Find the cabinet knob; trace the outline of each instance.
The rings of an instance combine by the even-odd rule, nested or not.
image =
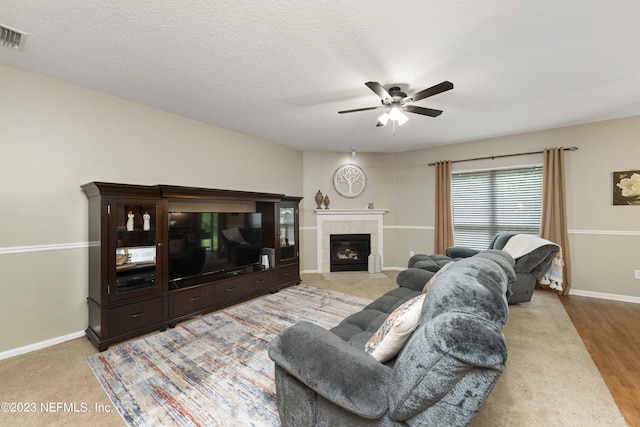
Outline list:
[[[163,246],[163,242],[159,242],[158,241],[157,246],[161,247],[159,246]]]

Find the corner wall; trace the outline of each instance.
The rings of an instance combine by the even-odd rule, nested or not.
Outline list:
[[[311,272],[317,270],[317,248],[315,202],[315,196],[319,189],[323,195],[328,195],[330,200],[329,209],[363,209],[369,203],[373,203],[376,209],[386,209],[390,211],[384,215],[384,261],[384,266],[396,266],[395,233],[392,227],[395,223],[394,168],[395,154],[381,153],[357,153],[356,157],[352,158],[350,153],[330,152],[303,152],[303,176],[304,198],[301,203],[300,219],[301,225],[301,271]],[[367,178],[367,186],[365,190],[360,196],[351,199],[340,197],[333,187],[333,175],[336,169],[343,164],[354,164],[362,168]]]

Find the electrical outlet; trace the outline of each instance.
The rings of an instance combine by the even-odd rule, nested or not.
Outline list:
[[[635,279],[640,279],[640,270],[635,270]]]
[[[415,253],[414,251],[410,251],[409,256],[412,257],[416,254]],[[638,275],[638,270],[636,270],[636,278]]]

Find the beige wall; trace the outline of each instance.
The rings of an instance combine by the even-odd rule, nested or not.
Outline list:
[[[572,260],[573,290],[591,293],[612,294],[638,298],[640,294],[640,280],[634,278],[634,269],[640,269],[640,261],[636,249],[640,243],[640,206],[612,206],[612,172],[639,169],[640,147],[636,140],[640,132],[640,117],[629,118],[470,142],[397,154],[395,167],[397,224],[427,227],[413,233],[409,230],[398,230],[396,248],[399,258],[410,250],[432,252],[434,216],[434,170],[426,164],[439,160],[450,160],[542,150],[547,147],[562,146],[577,146],[580,150],[566,153],[566,174],[568,217]],[[515,165],[542,163],[541,154],[503,159],[458,163],[454,164],[454,170],[466,170]]]
[[[92,181],[101,181],[140,184],[165,184],[302,195],[302,152],[72,85],[0,65],[0,270],[3,274],[0,289],[0,352],[83,331],[87,325],[87,200],[79,185]]]

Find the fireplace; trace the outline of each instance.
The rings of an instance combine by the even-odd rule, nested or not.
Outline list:
[[[327,273],[331,271],[330,260],[330,236],[333,234],[370,234],[370,254],[379,255],[381,260],[381,267],[384,268],[384,260],[383,247],[384,249],[383,216],[389,211],[386,209],[335,209],[315,209],[317,227],[316,231],[317,263],[317,272],[322,273]]]
[[[368,271],[368,257],[371,252],[371,238],[370,234],[332,234],[330,237],[330,272],[347,271]]]

